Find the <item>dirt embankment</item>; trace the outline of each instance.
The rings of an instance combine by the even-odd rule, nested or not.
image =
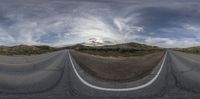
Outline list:
[[[85,53],[81,53],[77,51],[71,50],[70,52],[75,60],[81,67],[82,68],[89,73],[89,74],[102,80],[117,81],[131,81],[140,79],[145,76],[149,74],[152,70],[161,60],[164,54],[164,50],[163,52],[154,53],[142,56],[130,57],[122,57],[118,58],[112,57],[105,57],[90,55]]]

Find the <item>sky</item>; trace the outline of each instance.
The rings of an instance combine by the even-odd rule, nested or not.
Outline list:
[[[172,47],[183,47],[200,46],[200,2],[197,0],[127,0],[0,0],[0,45],[16,45],[20,44],[35,45],[39,45],[62,46],[84,42],[91,38],[96,38],[99,42],[110,41],[114,43],[119,43],[134,42],[141,43],[163,47],[167,48]]]

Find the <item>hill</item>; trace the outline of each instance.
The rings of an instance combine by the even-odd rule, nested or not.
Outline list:
[[[41,54],[43,53],[55,51],[60,49],[61,48],[56,48],[48,46],[42,46],[44,45],[39,46],[35,46],[21,45],[17,45],[15,46],[0,46],[0,55],[28,55],[37,54]]]
[[[144,44],[135,43],[133,42],[129,42],[131,43],[126,43],[113,45],[97,46],[87,46],[80,44],[75,45],[70,47],[70,49],[73,49],[80,52],[96,55],[103,56],[132,56],[144,55],[149,53],[158,52],[156,51],[161,51],[165,50],[156,46],[152,46]]]
[[[179,51],[183,52],[196,54],[200,54],[200,46],[193,46],[195,47],[182,48],[174,48],[171,50]]]

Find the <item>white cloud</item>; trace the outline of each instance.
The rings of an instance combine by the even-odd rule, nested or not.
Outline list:
[[[104,23],[104,21],[97,17],[88,17],[87,19],[83,18],[81,18],[75,19],[74,26],[73,24],[74,29],[73,27],[72,31],[79,34],[77,35],[82,38],[86,38],[85,39],[96,37],[97,38],[108,38],[113,39],[119,41],[124,39],[121,36],[121,35],[111,28],[110,28],[109,24]]]
[[[0,28],[0,45],[5,44],[9,44],[11,42],[15,42],[15,39],[4,30],[5,29]]]
[[[183,24],[183,29],[184,27],[185,31],[189,32],[191,35],[195,35],[196,37],[200,38],[200,26],[199,25],[189,24]]]
[[[144,40],[146,44],[154,45],[166,48],[180,47],[181,48],[194,46],[198,46],[199,44],[200,43],[193,38],[183,38],[179,39],[167,38],[153,37],[142,37]]]
[[[140,13],[138,12],[134,12],[135,9],[141,7],[141,5],[137,5],[136,7],[132,7],[132,5],[125,5],[123,10],[122,4],[115,7],[108,4],[103,3],[85,2],[75,2],[71,1],[69,2],[55,1],[51,1],[39,4],[33,1],[34,2],[27,2],[15,9],[10,6],[11,10],[7,12],[4,16],[14,21],[12,24],[7,26],[6,28],[0,27],[0,44],[6,44],[10,45],[17,44],[27,44],[31,45],[36,44],[44,44],[54,46],[60,46],[82,42],[86,41],[90,38],[97,38],[101,42],[106,39],[106,40],[110,40],[118,43],[131,42],[131,41],[144,43],[154,45],[165,47],[184,47],[198,45],[199,43],[196,39],[187,37],[182,37],[181,33],[179,33],[181,38],[162,37],[158,34],[154,37],[149,37],[143,32],[147,32],[143,26],[138,26],[139,21],[138,17]],[[180,32],[184,31],[190,33],[200,39],[200,30],[198,25],[188,24],[184,24],[182,29],[176,27],[172,28],[164,28],[162,31],[173,34],[173,32]]]

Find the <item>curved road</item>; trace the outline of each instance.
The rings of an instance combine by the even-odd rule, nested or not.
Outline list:
[[[168,51],[167,52],[163,59],[157,67],[157,71],[152,74],[149,80],[146,82],[144,84],[132,87],[133,90],[120,90],[116,91],[110,90],[101,90],[102,86],[97,86],[93,83],[100,81],[88,81],[84,78],[80,69],[74,67],[79,67],[70,55],[67,50],[64,50],[51,53],[39,55],[31,56],[16,56],[12,57],[4,56],[0,56],[0,99],[116,99],[128,99],[132,98],[143,99],[173,99],[177,98],[184,99],[189,99],[200,98],[200,56],[196,55],[188,54],[180,52]],[[118,88],[118,83],[113,83],[111,90],[113,86],[117,89],[125,89],[129,88],[129,85],[125,86],[125,88]],[[97,88],[89,86],[87,85],[93,85],[97,87]],[[139,86],[145,86],[138,88],[133,88]]]

